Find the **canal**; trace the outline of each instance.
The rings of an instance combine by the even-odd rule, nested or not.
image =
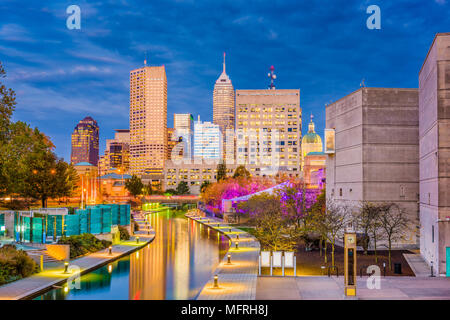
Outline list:
[[[80,289],[73,289],[69,290],[62,288],[53,289],[36,298],[36,300],[142,300],[179,300],[194,299],[203,287],[211,277],[213,272],[228,250],[229,243],[227,238],[213,230],[186,218],[173,216],[168,209],[167,212],[153,213],[150,218],[151,224],[155,230],[156,236],[152,243],[129,255],[82,276]]]

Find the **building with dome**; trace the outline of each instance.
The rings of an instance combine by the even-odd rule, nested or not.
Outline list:
[[[301,147],[302,151],[302,170],[305,164],[305,158],[309,153],[313,152],[317,152],[322,153],[323,151],[323,146],[321,137],[315,132],[315,125],[313,121],[313,115],[311,115],[311,119],[308,128],[308,133],[303,136],[302,141]]]

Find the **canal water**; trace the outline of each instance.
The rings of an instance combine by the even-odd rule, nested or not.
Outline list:
[[[82,276],[80,289],[73,289],[69,290],[62,288],[54,289],[34,299],[37,300],[143,300],[181,300],[194,299],[202,288],[211,277],[213,272],[226,253],[229,245],[228,238],[205,226],[183,217],[173,217],[170,211],[151,214],[150,222],[156,233],[155,239],[145,247],[127,256]]]

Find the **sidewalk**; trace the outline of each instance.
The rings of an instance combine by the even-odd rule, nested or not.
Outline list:
[[[256,300],[262,300],[341,300],[346,298],[344,295],[344,277],[308,276],[295,277],[258,277]],[[367,284],[367,277],[361,278],[357,277],[357,299],[364,300],[450,300],[450,278],[439,277],[433,278],[401,277],[391,277],[381,278],[380,289],[368,289]]]
[[[44,292],[54,286],[62,285],[70,277],[75,274],[64,274],[64,262],[53,262],[44,267],[44,271],[29,277],[9,283],[0,287],[0,300],[13,300],[26,299],[37,295],[42,292]],[[140,230],[134,234],[139,237],[139,244],[135,237],[131,237],[129,241],[124,241],[117,245],[112,245],[112,253],[110,256],[107,249],[102,250],[70,261],[70,266],[78,266],[80,269],[80,275],[84,274],[139,249],[153,240],[156,234],[150,226],[146,226],[142,219],[138,217]]]
[[[224,234],[231,239],[231,245],[229,250],[222,261],[214,272],[218,277],[219,288],[213,288],[214,279],[212,278],[203,288],[197,297],[197,300],[254,300],[256,296],[256,289],[258,268],[259,246],[259,242],[251,235],[239,229],[233,228],[217,218],[207,218],[195,216],[187,214],[186,217],[203,224]],[[229,253],[231,256],[231,264],[227,264],[227,257]],[[238,249],[236,249],[236,243],[238,240]]]

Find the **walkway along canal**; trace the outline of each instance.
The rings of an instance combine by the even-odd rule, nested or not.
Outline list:
[[[150,224],[154,230],[156,236],[153,242],[134,253],[86,274],[81,277],[81,288],[65,292],[63,288],[52,290],[36,298],[38,300],[55,299],[102,300],[123,300],[127,299],[138,300],[170,300],[195,299],[201,290],[210,279],[228,249],[229,241],[226,236],[192,220],[179,217],[173,217],[169,209],[155,213],[150,213],[149,218]]]

